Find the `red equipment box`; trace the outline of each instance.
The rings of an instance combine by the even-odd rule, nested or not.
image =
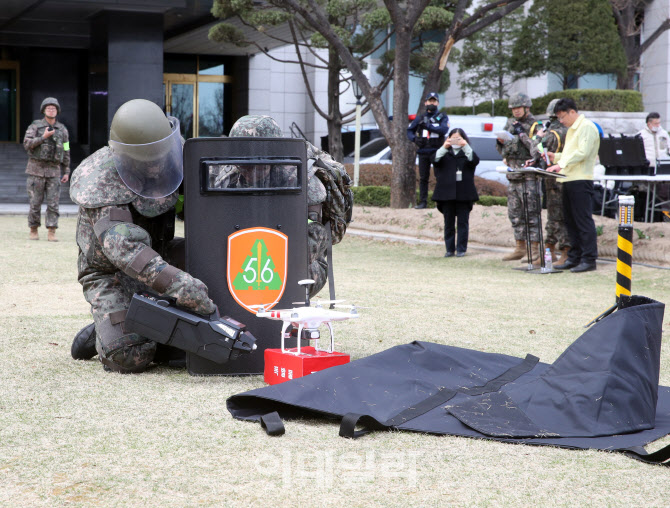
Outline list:
[[[296,354],[297,348],[291,349],[287,349],[282,353],[282,349],[265,349],[264,354],[265,365],[264,372],[264,381],[268,384],[272,385],[277,384],[293,379],[305,376],[318,371],[324,370],[330,367],[345,364],[350,362],[350,355],[334,351],[330,353],[326,351],[317,350],[313,347],[301,347],[300,354]]]

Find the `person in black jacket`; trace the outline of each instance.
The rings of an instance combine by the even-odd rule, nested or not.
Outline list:
[[[447,115],[438,111],[439,99],[437,93],[432,92],[427,95],[424,103],[426,110],[424,114],[417,115],[415,119],[409,126],[407,130],[408,139],[417,146],[417,153],[420,179],[419,183],[420,197],[416,209],[425,209],[427,205],[428,189],[431,161],[435,153],[442,144],[449,128],[449,121]]]
[[[462,258],[467,250],[469,227],[469,215],[473,207],[473,203],[479,199],[474,182],[475,169],[479,162],[479,158],[470,146],[468,137],[462,129],[458,128],[452,130],[442,146],[437,151],[434,158],[436,183],[432,198],[437,204],[437,208],[444,216],[445,225],[444,234],[446,249],[445,257],[457,256]],[[456,234],[455,221],[457,225],[457,243]]]

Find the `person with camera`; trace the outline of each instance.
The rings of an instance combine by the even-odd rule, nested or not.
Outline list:
[[[538,192],[534,176],[527,176],[521,173],[508,172],[506,176],[509,182],[508,189],[508,216],[513,228],[515,243],[515,248],[513,252],[504,256],[502,261],[519,260],[526,256],[526,240],[531,242],[532,261],[539,260],[540,255],[539,246],[539,225]],[[534,130],[537,126],[536,120],[530,112],[532,102],[529,96],[523,93],[513,93],[507,102],[512,115],[505,124],[504,131],[508,134],[504,137],[498,137],[496,147],[503,158],[503,163],[513,169],[523,168],[527,160],[531,158],[530,141],[534,134]],[[526,239],[526,217],[523,206],[524,179],[526,179],[526,186],[530,239]]]
[[[424,104],[426,108],[425,113],[416,116],[407,129],[407,138],[417,146],[418,163],[420,179],[419,184],[420,196],[416,209],[423,209],[427,208],[428,184],[430,176],[431,159],[442,144],[449,128],[449,120],[446,114],[438,112],[439,99],[437,93],[431,92],[426,97]]]
[[[479,162],[479,158],[470,146],[468,137],[462,129],[456,128],[451,131],[441,147],[436,152],[434,157],[435,171],[437,181],[432,198],[437,204],[437,208],[444,216],[444,235],[446,250],[445,257],[463,257],[467,250],[469,227],[469,216],[474,204],[479,198],[474,182],[475,169]]]
[[[67,128],[55,119],[60,112],[59,101],[51,96],[43,100],[40,107],[40,112],[44,114],[44,118],[35,120],[28,128],[24,138],[23,145],[29,155],[29,160],[26,168],[27,180],[27,191],[29,196],[30,206],[28,217],[28,223],[30,230],[29,240],[39,240],[38,229],[41,224],[41,205],[45,200],[47,205],[46,218],[46,226],[48,230],[48,241],[57,241],[55,233],[58,227],[60,184],[68,182],[70,171],[70,158],[69,137]]]

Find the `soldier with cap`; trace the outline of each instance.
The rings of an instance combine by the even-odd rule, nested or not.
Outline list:
[[[419,202],[415,208],[422,209],[427,208],[428,186],[430,175],[431,160],[436,152],[443,144],[449,128],[448,115],[438,112],[439,98],[437,93],[431,92],[426,97],[424,104],[426,108],[425,113],[416,116],[407,129],[407,138],[417,146],[418,163],[420,176],[419,185]]]
[[[553,261],[557,261],[557,246],[561,254],[561,261],[566,260],[570,244],[568,235],[563,216],[562,193],[562,187],[556,178],[544,178],[546,193],[547,219],[546,226],[545,247],[550,249]],[[545,169],[551,165],[546,154],[550,152],[560,152],[565,144],[567,128],[560,123],[554,112],[554,108],[559,99],[553,99],[548,105],[546,112],[548,120],[531,140],[530,149],[532,157],[531,165]]]
[[[90,304],[95,323],[82,329],[75,337],[71,352],[74,359],[89,359],[97,353],[106,370],[127,373],[144,371],[157,357],[157,343],[124,330],[123,323],[133,293],[147,290],[174,298],[177,304],[204,315],[214,313],[215,306],[208,296],[208,290],[204,283],[172,265],[165,258],[174,230],[174,209],[183,175],[182,140],[177,118],[167,117],[157,105],[147,100],[137,99],[123,104],[114,115],[111,126],[109,145],[97,151],[83,161],[74,173],[70,190],[71,199],[79,205],[76,240],[79,247],[78,276],[86,299]]]
[[[68,182],[70,171],[70,152],[68,131],[65,126],[56,119],[61,110],[58,100],[50,96],[42,101],[40,108],[43,118],[33,121],[27,130],[22,144],[30,156],[26,169],[27,179],[27,190],[30,202],[28,221],[30,232],[29,239],[34,240],[39,240],[38,229],[41,224],[41,205],[45,200],[47,205],[46,218],[46,224],[49,241],[58,241],[56,237],[56,231],[58,227],[60,184]]]
[[[517,260],[526,257],[526,217],[523,206],[523,183],[526,178],[526,184],[529,226],[532,257],[532,261],[538,260],[540,256],[539,248],[538,195],[535,178],[531,175],[517,174],[512,172],[507,174],[508,182],[508,216],[513,228],[515,243],[515,248],[513,252],[503,257],[502,261]],[[530,110],[532,102],[529,96],[523,93],[515,93],[510,96],[508,103],[512,116],[506,123],[504,129],[509,135],[503,138],[499,136],[496,146],[506,164],[512,169],[523,168],[527,160],[531,159],[530,146],[530,139],[534,134],[537,124]]]
[[[330,245],[340,241],[346,230],[346,223],[350,222],[351,209],[348,197],[350,192],[350,179],[342,165],[334,160],[329,154],[319,149],[306,140],[308,167],[307,175],[308,179],[307,197],[308,201],[308,269],[309,277],[315,281],[310,290],[310,296],[316,295],[324,286],[328,277],[327,251]],[[239,166],[221,166],[217,175],[209,174],[215,188],[223,188],[253,186],[257,187],[280,186],[293,186],[297,180],[294,168],[287,167],[284,171],[268,174],[269,168],[246,168]],[[262,115],[247,115],[238,119],[231,129],[228,137],[283,137],[282,130],[273,117]],[[331,180],[335,185],[328,191],[320,179]]]

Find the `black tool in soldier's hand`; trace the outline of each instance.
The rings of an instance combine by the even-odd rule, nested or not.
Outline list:
[[[513,130],[513,134],[518,135],[519,135],[525,132],[523,126],[520,122],[515,122],[512,126]]]
[[[175,347],[220,364],[237,358],[241,352],[247,354],[256,349],[256,339],[246,329],[245,325],[229,317],[220,317],[218,309],[211,316],[203,316],[183,307],[177,306],[173,299],[149,293],[138,293],[133,296],[124,323],[124,331],[135,333],[159,343]]]

